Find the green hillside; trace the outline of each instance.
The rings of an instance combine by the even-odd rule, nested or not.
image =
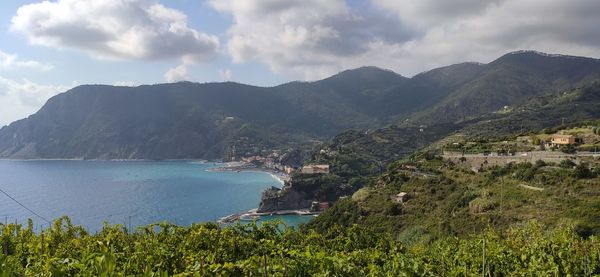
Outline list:
[[[445,75],[446,82],[458,84],[446,97],[429,109],[419,112],[415,116],[411,117],[411,121],[422,123],[469,121],[487,113],[499,111],[506,106],[520,105],[533,97],[560,93],[586,84],[600,78],[600,62],[595,59],[558,55],[550,55],[533,51],[520,51],[507,54],[488,64],[479,65],[478,69],[469,71],[474,78],[464,78],[464,74],[458,74],[453,70]]]
[[[457,128],[476,123],[492,113],[521,106],[533,99],[548,97],[583,86],[600,78],[600,61],[590,58],[550,55],[528,51],[508,54],[489,64],[463,63],[435,69],[407,79],[390,71],[372,67],[365,67],[345,71],[328,78],[313,82],[293,82],[274,87],[258,87],[234,83],[213,83],[201,84],[185,82],[134,87],[119,87],[99,85],[80,86],[52,98],[35,114],[0,129],[0,157],[8,158],[150,159],[181,159],[185,158],[226,159],[259,154],[275,149],[309,149],[320,141],[325,141],[344,131],[353,130],[372,130],[387,126],[417,127],[423,125],[457,124]],[[401,152],[409,152],[420,146],[409,143]]]
[[[579,88],[572,90],[563,91],[542,97],[537,97],[530,99],[521,105],[512,108],[506,111],[487,115],[479,119],[477,123],[470,125],[460,132],[470,137],[500,138],[521,134],[519,133],[539,132],[545,129],[563,125],[577,124],[582,121],[600,118],[600,83],[598,81],[583,85]]]
[[[584,236],[600,233],[600,160],[596,159],[594,163],[575,166],[569,163],[549,164],[541,162],[529,163],[510,163],[504,166],[497,166],[475,173],[459,164],[454,164],[440,158],[416,155],[409,160],[395,162],[383,173],[356,192],[349,198],[338,201],[335,206],[310,223],[310,227],[323,231],[335,224],[350,226],[356,224],[373,227],[382,232],[390,232],[396,234],[398,239],[407,242],[427,241],[448,236],[465,235],[491,227],[502,230],[520,222],[536,220],[550,226],[556,226],[562,224],[573,224],[578,233]],[[394,196],[401,192],[407,192],[410,198],[402,204],[394,200]]]

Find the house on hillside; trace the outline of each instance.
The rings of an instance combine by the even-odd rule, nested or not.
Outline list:
[[[328,174],[329,172],[329,165],[315,164],[313,165],[307,165],[302,167],[301,172],[305,174]]]
[[[394,201],[398,203],[402,203],[406,202],[409,198],[409,197],[408,193],[404,192],[399,192],[401,193],[396,194],[394,198]]]
[[[314,212],[323,212],[330,208],[330,203],[328,202],[323,202],[313,201],[309,210],[309,211]]]
[[[576,143],[576,139],[575,136],[571,135],[568,135],[556,134],[552,136],[551,143],[553,145],[573,145]]]

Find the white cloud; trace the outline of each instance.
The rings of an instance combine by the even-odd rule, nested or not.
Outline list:
[[[307,79],[319,78],[347,67],[361,66],[365,61],[365,57],[377,49],[379,44],[392,45],[409,41],[416,35],[412,31],[404,27],[402,23],[393,17],[371,11],[360,12],[350,7],[342,0],[291,0],[279,1],[249,0],[213,0],[211,5],[219,11],[232,14],[234,23],[229,30],[228,50],[235,62],[243,62],[251,60],[257,60],[270,66],[273,71],[288,73]]]
[[[43,71],[47,71],[53,68],[51,65],[45,64],[37,61],[29,60],[20,60],[16,54],[9,54],[0,50],[0,69],[7,69],[26,68],[39,70]]]
[[[76,84],[70,86],[60,85],[44,85],[32,82],[26,79],[19,81],[5,78],[0,76],[0,111],[0,126],[6,125],[16,120],[24,118],[34,113],[51,97],[61,92],[64,92]]]
[[[80,50],[95,58],[108,59],[135,60],[151,60],[176,58],[189,62],[196,62],[213,57],[219,48],[219,42],[217,37],[198,31],[187,26],[187,16],[180,11],[163,6],[155,0],[60,0],[53,2],[47,1],[21,6],[11,21],[11,30],[24,33],[32,44],[58,48],[64,48]]]
[[[600,53],[600,0],[466,0],[448,1],[426,0],[419,1],[395,0],[348,1],[340,0],[321,1],[317,0],[211,0],[212,6],[220,12],[231,14],[234,22],[228,31],[227,49],[235,62],[259,61],[269,66],[273,71],[287,74],[296,78],[313,79],[324,77],[344,69],[367,65],[373,65],[391,69],[408,76],[436,67],[464,61],[488,62],[510,51],[522,49],[532,49],[545,52],[598,57]]]
[[[231,80],[232,76],[232,72],[231,69],[220,69],[219,71],[219,75],[221,79],[222,80],[226,81]]]
[[[164,76],[167,82],[171,83],[180,81],[184,81],[188,79],[188,74],[187,65],[184,63],[174,68],[169,69],[165,74]]]
[[[593,0],[564,1],[560,0],[488,0],[484,1],[464,0],[449,3],[430,0],[416,1],[372,0],[385,9],[393,11],[405,23],[421,29],[424,35],[420,38],[402,46],[405,56],[393,58],[407,68],[400,71],[411,74],[434,67],[464,61],[477,61],[488,62],[507,52],[522,49],[530,49],[553,53],[598,57],[600,53],[600,19],[600,2]]]

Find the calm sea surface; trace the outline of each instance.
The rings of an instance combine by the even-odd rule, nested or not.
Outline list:
[[[258,207],[262,190],[271,186],[282,186],[279,182],[268,174],[259,172],[215,172],[206,170],[220,166],[219,164],[184,161],[168,161],[164,162],[146,161],[46,161],[42,160],[30,161],[18,161],[0,160],[0,188],[31,209],[46,218],[53,219],[67,214],[75,224],[83,225],[91,231],[98,231],[105,220],[112,224],[122,224],[136,226],[165,221],[183,225],[189,225],[195,222],[214,221],[226,215]],[[46,223],[4,195],[0,193],[0,220],[24,222],[30,217],[36,225]],[[307,217],[288,216],[280,218],[292,225],[307,221]]]

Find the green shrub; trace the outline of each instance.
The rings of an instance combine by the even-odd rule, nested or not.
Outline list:
[[[572,168],[576,165],[573,161],[569,160],[562,160],[559,165],[560,167],[565,168]]]
[[[591,170],[589,169],[589,165],[586,163],[581,163],[575,167],[573,174],[574,177],[580,179],[584,179],[591,178],[595,177],[595,176]]]
[[[413,226],[396,237],[392,234],[378,233],[371,227],[331,225],[322,234],[311,230],[299,231],[279,228],[277,224],[222,226],[210,223],[181,227],[165,223],[141,227],[134,233],[129,233],[121,226],[106,226],[97,234],[80,233],[79,227],[61,224],[37,234],[31,228],[10,224],[2,227],[1,237],[18,247],[8,255],[0,244],[0,276],[482,276],[536,276],[540,275],[561,276],[593,276],[600,272],[600,243],[597,237],[582,238],[578,234],[589,235],[594,226],[580,225],[576,227],[564,226],[550,230],[540,223],[530,222],[502,231],[488,229],[462,237],[431,238],[427,227]]]
[[[565,146],[561,146],[560,149],[563,153],[570,154],[575,154],[577,150],[574,145],[563,145]]]

